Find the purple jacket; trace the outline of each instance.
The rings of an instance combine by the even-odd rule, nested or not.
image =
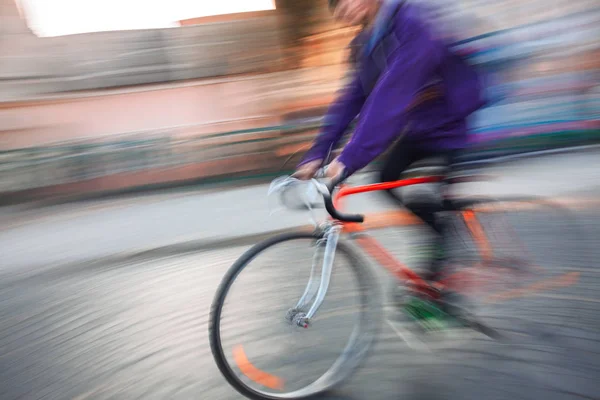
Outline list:
[[[302,163],[325,158],[338,143],[353,120],[360,114],[356,130],[339,157],[350,174],[364,167],[388,148],[400,135],[405,134],[403,140],[423,149],[461,149],[467,145],[466,117],[484,104],[477,72],[459,57],[449,51],[447,46],[435,37],[420,9],[410,4],[395,5],[384,31],[371,44],[365,34],[358,35],[354,43],[364,48],[357,56],[357,69],[351,82],[331,106],[326,116],[324,127]],[[441,88],[442,96],[409,110],[410,106],[423,89],[434,84]],[[366,51],[364,44],[369,44]]]

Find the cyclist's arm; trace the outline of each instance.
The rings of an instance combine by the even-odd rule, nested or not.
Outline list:
[[[397,35],[400,45],[390,57],[388,67],[365,102],[358,125],[352,138],[338,159],[345,166],[347,174],[351,174],[364,167],[387,149],[390,144],[398,137],[402,127],[406,124],[405,115],[407,110],[416,97],[419,90],[431,76],[437,64],[439,57],[439,50],[426,33],[411,30],[406,25]]]
[[[366,97],[357,73],[349,85],[343,89],[339,97],[330,107],[325,118],[321,131],[313,143],[311,150],[307,153],[300,165],[316,160],[324,160],[329,153],[338,143],[343,136],[351,122],[354,120],[363,107]]]

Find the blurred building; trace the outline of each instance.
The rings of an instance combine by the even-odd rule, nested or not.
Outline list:
[[[297,51],[301,41],[288,36],[281,12],[251,13],[182,22],[182,28],[83,34],[39,39],[29,29],[13,0],[2,0],[1,16],[0,89],[0,193],[18,193],[120,174],[119,185],[135,185],[157,181],[182,180],[256,168],[258,163],[273,162],[263,156],[250,156],[255,152],[270,151],[268,146],[251,143],[265,128],[282,125],[285,113],[317,103],[326,104],[339,84],[343,72],[342,55],[334,66],[324,62],[311,69],[298,69],[298,62],[287,63],[286,54]],[[145,174],[129,181],[122,176],[123,171],[136,171],[169,165],[198,165],[192,169],[171,168],[172,174]],[[248,130],[252,132],[236,138],[234,147],[229,139],[207,139],[207,135]],[[210,160],[244,156],[243,164],[230,163],[209,166]],[[109,179],[109,183],[94,183],[85,190],[110,189],[116,183]],[[278,131],[268,130],[268,137],[277,137]],[[226,151],[220,147],[225,143],[229,143]]]
[[[0,194],[119,175],[119,184],[136,185],[143,170],[145,182],[191,179],[234,172],[268,171],[310,142],[319,118],[341,84],[346,68],[346,46],[357,30],[334,25],[325,0],[276,0],[277,10],[198,18],[180,21],[181,28],[93,33],[40,39],[33,34],[13,0],[0,0]],[[597,123],[600,12],[595,1],[503,1],[461,0],[462,7],[483,22],[470,26],[469,34],[495,38],[508,35],[514,44],[502,49],[501,55],[519,59],[510,72],[511,100],[484,111],[476,118],[477,137],[484,140],[544,132],[575,132]],[[148,174],[154,168],[169,166],[174,174]],[[128,171],[139,174],[127,181],[121,175]],[[108,191],[114,182],[95,185]]]
[[[133,134],[176,127],[187,136],[276,124],[283,114],[311,103],[326,104],[335,88],[343,71],[344,35],[339,42],[325,41],[317,35],[292,44],[284,40],[286,28],[280,11],[232,14],[181,21],[182,28],[139,31],[106,32],[39,39],[28,29],[13,0],[2,0],[3,31],[0,70],[0,99],[3,105],[0,114],[0,147],[6,149],[77,139],[103,138],[113,135]],[[287,47],[298,54],[299,66],[310,66],[315,68],[298,70],[298,64],[285,66]],[[313,32],[324,30],[316,25]]]

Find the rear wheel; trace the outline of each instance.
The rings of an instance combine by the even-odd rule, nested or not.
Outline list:
[[[321,267],[319,261],[325,247],[325,240],[321,234],[296,233],[274,237],[250,249],[235,262],[223,280],[213,301],[209,325],[209,335],[212,353],[220,370],[229,383],[242,394],[253,399],[294,399],[307,398],[331,389],[349,376],[365,357],[379,327],[380,309],[375,278],[369,268],[343,243],[338,243],[329,289],[326,298],[307,328],[299,327],[298,318],[304,310],[293,310],[306,289],[313,262],[317,267],[315,272],[319,281]]]
[[[554,327],[565,325],[560,319],[565,316],[556,310],[565,306],[561,301],[579,281],[578,255],[586,254],[586,242],[575,215],[568,209],[560,204],[541,198],[479,199],[456,201],[451,226],[455,231],[453,237],[457,241],[451,245],[453,265],[448,270],[445,283],[455,291],[465,294],[475,315],[484,323],[512,340],[531,340],[548,339],[553,336]]]

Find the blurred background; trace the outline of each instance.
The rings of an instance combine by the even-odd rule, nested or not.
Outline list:
[[[251,245],[278,232],[307,226],[307,215],[280,213],[273,217],[266,197],[269,180],[292,169],[318,131],[324,114],[348,71],[348,45],[358,29],[334,24],[326,0],[0,0],[0,399],[240,399],[219,374],[208,347],[207,322],[211,298],[228,267]],[[474,21],[464,28],[463,48],[477,48],[476,58],[500,76],[490,87],[499,100],[472,116],[473,151],[461,158],[465,166],[483,167],[498,180],[475,184],[464,190],[495,196],[540,194],[575,210],[586,251],[567,241],[562,267],[584,272],[578,285],[528,303],[530,313],[561,332],[562,344],[545,347],[494,347],[488,343],[447,350],[443,359],[433,354],[414,356],[388,328],[369,368],[328,400],[391,399],[567,399],[598,398],[600,337],[598,253],[600,184],[600,5],[598,0],[455,0],[450,7]],[[411,266],[417,262],[411,246],[424,231],[375,194],[349,201],[352,211],[374,213],[370,226],[384,245]],[[548,238],[559,242],[561,228],[534,231],[531,240]],[[353,178],[358,183],[367,182],[376,163]],[[270,276],[262,274],[255,281],[268,286]],[[547,314],[534,312],[535,306],[546,306]],[[536,251],[558,260],[539,246]]]
[[[342,83],[348,54],[346,48],[356,29],[334,25],[325,0],[258,0],[209,2],[201,1],[156,1],[150,5],[143,1],[3,0],[0,13],[0,193],[4,203],[57,195],[114,191],[145,186],[243,175],[254,176],[279,170],[288,157],[311,142],[327,106]],[[498,88],[511,95],[473,116],[473,138],[483,156],[597,143],[599,110],[598,68],[600,60],[598,42],[600,10],[596,1],[486,1],[462,0],[455,3],[476,22],[464,31],[485,47],[485,53],[504,73]]]

